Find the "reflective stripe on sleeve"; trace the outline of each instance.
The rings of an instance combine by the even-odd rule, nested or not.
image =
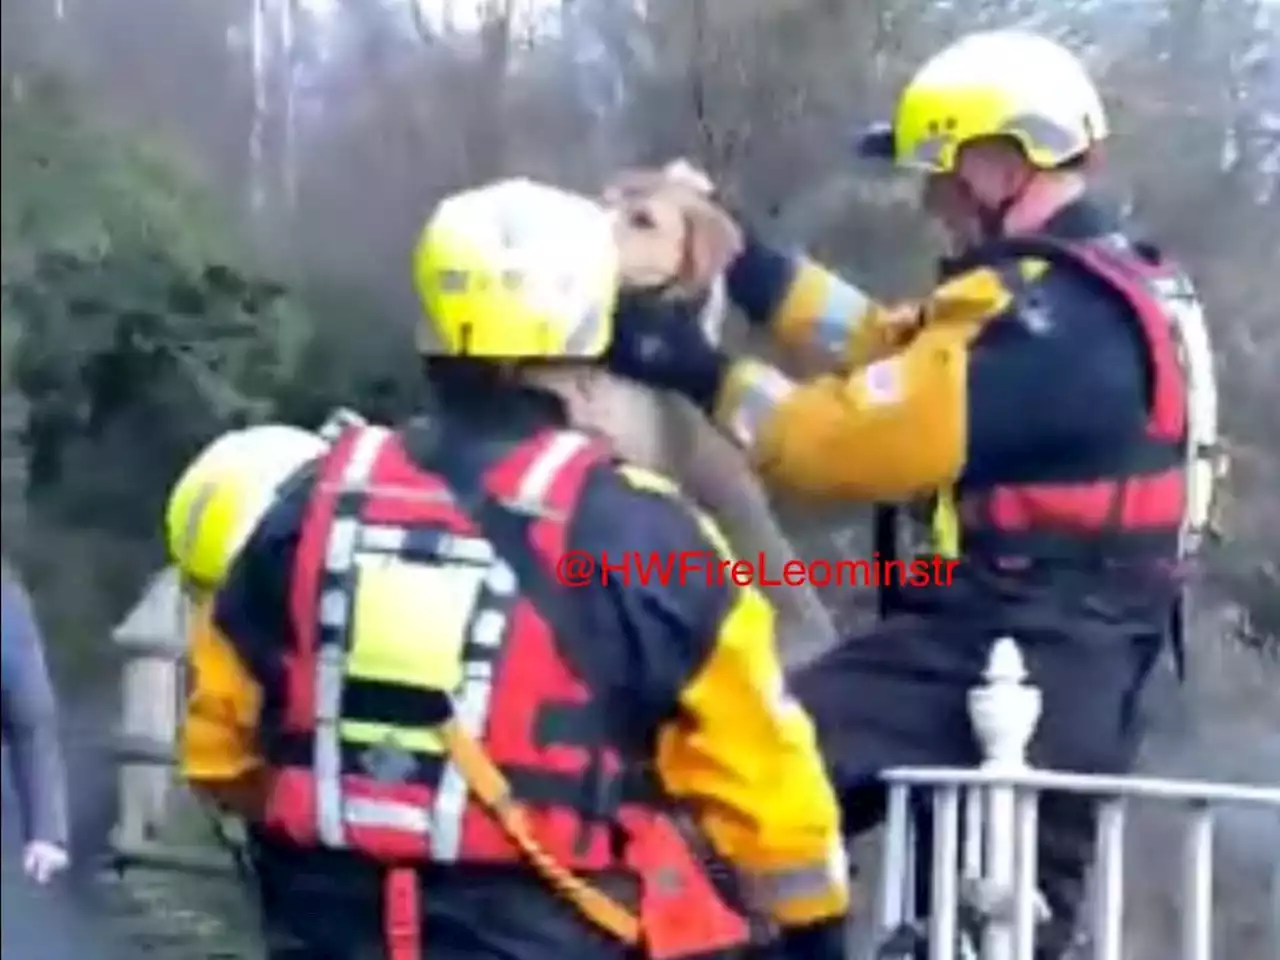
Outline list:
[[[740,447],[751,451],[757,444],[762,427],[777,408],[795,388],[792,381],[772,366],[752,359],[744,359],[734,364],[722,389],[714,418]]]
[[[821,863],[812,862],[802,865],[779,869],[750,871],[746,876],[755,901],[779,921],[789,924],[813,922],[842,915],[848,909],[850,890],[848,857],[841,842],[832,846],[831,854]]]
[[[833,275],[827,274],[823,277],[826,287],[826,295],[822,310],[813,323],[813,346],[824,355],[836,361],[842,360],[848,355],[850,342],[856,329],[865,321],[872,302],[862,291]]]

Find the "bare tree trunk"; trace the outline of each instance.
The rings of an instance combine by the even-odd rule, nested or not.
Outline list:
[[[296,29],[298,21],[300,0],[280,0],[280,33],[279,54],[280,58],[279,83],[281,138],[281,155],[280,159],[282,198],[285,211],[291,215],[296,205],[298,181],[296,95]]]
[[[265,144],[269,94],[269,78],[268,21],[270,0],[252,0],[251,27],[251,60],[253,99],[249,148],[249,209],[255,217],[263,214],[267,193]]]
[[[480,7],[484,17],[479,29],[480,45],[479,73],[472,95],[476,104],[468,153],[468,176],[476,183],[499,177],[507,167],[507,139],[504,106],[507,77],[509,73],[515,0],[488,0]]]

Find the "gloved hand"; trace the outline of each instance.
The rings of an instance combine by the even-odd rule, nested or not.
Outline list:
[[[36,840],[28,843],[24,849],[22,863],[25,874],[36,883],[42,885],[46,884],[69,866],[69,855],[64,847],[45,841]]]
[[[614,337],[605,359],[608,368],[616,374],[656,388],[671,390],[683,395],[705,411],[710,412],[731,361],[709,340],[699,320],[700,301],[676,301],[650,294],[624,292],[616,309]]]

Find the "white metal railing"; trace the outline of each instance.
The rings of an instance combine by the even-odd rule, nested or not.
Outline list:
[[[1180,960],[1215,960],[1212,949],[1214,813],[1226,806],[1254,806],[1280,813],[1280,789],[1142,777],[1085,775],[1030,769],[1025,755],[1040,715],[1040,692],[1028,684],[1020,651],[1012,637],[995,643],[982,684],[969,693],[969,713],[986,761],[978,768],[901,768],[887,772],[889,805],[881,881],[877,958],[910,960],[925,941],[929,960],[1033,960],[1038,925],[1047,917],[1047,907],[1037,891],[1038,798],[1045,791],[1076,793],[1095,797],[1098,812],[1092,910],[1088,922],[1094,960],[1123,960],[1125,818],[1132,801],[1147,800],[1180,806],[1184,812]],[[932,806],[932,849],[929,865],[929,917],[920,920],[915,900],[917,859],[913,801],[924,792]],[[1277,918],[1270,931],[1271,955],[1280,957],[1280,862],[1273,878]]]

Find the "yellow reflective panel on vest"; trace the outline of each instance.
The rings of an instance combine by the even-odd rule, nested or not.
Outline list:
[[[946,559],[958,559],[960,555],[960,535],[958,511],[954,489],[948,488],[939,491],[936,497],[931,518],[931,535],[933,551],[939,556]]]
[[[488,569],[484,566],[410,563],[391,556],[365,555],[356,558],[357,573],[352,638],[345,671],[349,678],[454,694],[463,681],[461,658],[469,624]],[[444,746],[435,726],[409,727],[364,721],[343,720],[341,737],[348,742],[377,743],[392,739],[405,749],[431,753],[444,753]]]

